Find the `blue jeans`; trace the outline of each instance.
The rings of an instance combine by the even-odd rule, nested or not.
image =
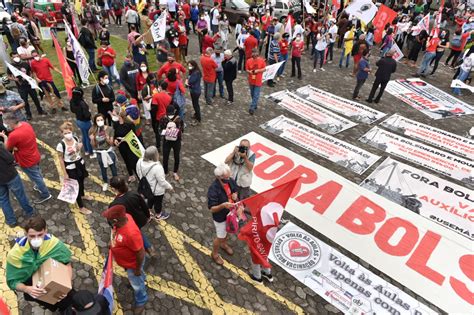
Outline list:
[[[96,65],[95,64],[95,49],[93,48],[89,49],[86,49],[86,50],[88,54],[89,60],[88,60],[91,71],[96,71],[97,69]]]
[[[151,244],[145,234],[143,230],[140,230],[142,237],[145,250],[146,249],[151,248]]]
[[[339,67],[342,67],[343,60],[344,58],[345,50],[343,47],[341,54],[341,56],[339,62]],[[346,58],[346,62],[345,67],[347,68],[349,65],[349,61],[351,56],[350,52],[349,54],[347,54]]]
[[[419,76],[420,75],[424,75],[424,74],[428,69],[429,71],[429,65],[432,60],[436,57],[436,53],[434,52],[425,52],[425,54],[424,54],[420,68],[418,71]]]
[[[7,12],[11,15],[12,14],[14,10],[14,6],[12,2],[7,2],[6,4],[5,2]]]
[[[217,77],[216,78],[216,83],[214,84],[212,97],[215,97],[216,93],[216,86],[218,82],[219,88],[219,93],[221,97],[224,97],[224,89],[223,78],[224,76],[223,71],[219,71],[221,72],[216,72]]]
[[[285,69],[285,66],[287,62],[288,58],[288,54],[284,55],[281,55],[282,60],[279,61],[285,61],[280,67],[277,73],[277,76],[281,76],[283,73]]]
[[[97,158],[101,172],[102,180],[103,178],[104,183],[108,183],[107,168],[104,167],[100,153],[99,155],[98,153]],[[109,167],[110,167],[112,174],[113,177],[116,177],[117,175],[116,158],[116,154],[113,152],[108,152],[109,155],[113,162],[114,163],[108,166]]]
[[[260,94],[261,87],[259,86],[252,85],[248,86],[250,87],[251,100],[251,104],[249,109],[254,110],[258,109],[257,108],[259,98]]]
[[[77,125],[81,131],[82,137],[82,141],[84,148],[85,152],[87,152],[91,154],[93,153],[93,149],[91,144],[90,141],[89,134],[89,130],[91,127],[91,121],[86,121],[76,120]]]
[[[11,190],[27,216],[33,216],[34,210],[30,204],[28,199],[25,193],[24,187],[21,179],[18,174],[16,177],[6,184],[0,185],[0,205],[4,214],[5,218],[7,224],[11,225],[17,222],[15,214],[10,202],[9,191]]]
[[[144,261],[142,266],[141,269],[141,275],[139,276],[135,276],[134,271],[134,269],[126,269],[127,273],[130,284],[132,287],[134,291],[135,305],[136,307],[143,306],[148,300],[148,298],[145,284],[146,276],[143,269]]]
[[[204,89],[206,102],[208,105],[212,104],[212,94],[215,88],[215,82],[211,83],[207,82],[204,82]]]
[[[320,68],[324,67],[323,66],[325,50],[319,50],[315,49],[314,60],[313,65],[313,69],[316,69],[318,61],[319,59]]]
[[[40,192],[40,196],[42,199],[47,197],[50,196],[50,193],[44,182],[44,181],[39,164],[34,165],[28,168],[21,167],[24,172],[34,184],[39,191]]]
[[[113,66],[102,66],[103,70],[107,72],[108,75],[110,80],[110,84],[112,84],[114,81],[120,84],[119,78],[115,76],[115,74],[114,70],[115,64],[111,65]]]
[[[464,71],[461,69],[456,79],[461,81],[463,82],[468,78],[469,74],[469,72]],[[457,95],[461,95],[461,91],[460,88],[453,88],[453,93]]]

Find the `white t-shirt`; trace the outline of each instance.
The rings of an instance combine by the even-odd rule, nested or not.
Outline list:
[[[297,38],[295,37],[299,34],[301,34],[302,39],[304,34],[304,30],[303,28],[300,24],[296,24],[294,28],[293,38]]]
[[[331,37],[330,42],[333,43],[335,42],[337,35],[338,30],[338,26],[335,24],[333,25],[332,25],[328,31],[329,34],[331,34]]]
[[[219,15],[219,10],[216,8],[212,8],[210,12],[211,14],[212,21],[212,25],[218,25],[219,21],[220,13]]]
[[[167,0],[168,11],[169,10],[171,12],[176,12],[176,4],[177,6],[176,0]]]
[[[315,49],[319,51],[324,51],[326,49],[327,45],[327,44],[325,36],[322,36],[318,34],[318,38],[317,42],[315,46]]]
[[[78,143],[75,138],[72,145],[68,145],[64,140],[57,144],[56,150],[61,153],[63,153],[63,156],[64,162],[69,163],[75,162],[81,159],[81,156],[79,147],[79,143]],[[75,166],[76,165],[73,164],[66,166],[66,169],[75,169]]]
[[[23,55],[31,56],[32,51],[36,50],[35,49],[34,46],[30,45],[26,48],[20,46],[17,48],[17,52],[20,56]]]

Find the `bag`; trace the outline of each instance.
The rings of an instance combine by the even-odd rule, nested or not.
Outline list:
[[[451,41],[451,47],[456,48],[460,48],[462,45],[461,36],[460,35],[453,37],[453,39]]]
[[[235,207],[232,207],[226,218],[226,232],[231,234],[235,234],[238,233],[239,227],[239,219],[236,212]]]
[[[178,81],[175,93],[174,92],[172,101],[178,105],[181,111],[184,108],[185,104],[186,103],[184,94],[182,93],[180,89],[181,81]]]
[[[180,130],[176,127],[176,123],[175,123],[171,121],[167,124],[165,131],[164,129],[164,134],[165,140],[170,141],[177,141],[177,138],[178,140]]]
[[[150,167],[150,168],[145,175],[141,177],[138,183],[138,185],[137,192],[143,196],[144,198],[148,200],[153,198],[154,194],[148,181],[146,177],[149,173],[156,165],[155,163],[154,165]],[[157,184],[156,182],[155,187],[155,189]]]

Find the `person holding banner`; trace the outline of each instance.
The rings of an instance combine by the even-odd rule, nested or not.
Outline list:
[[[69,40],[66,36],[65,40],[66,44],[63,48],[63,53],[66,59],[69,66],[74,74],[74,77],[77,83],[78,81],[80,86],[83,84],[75,58],[73,48]]]
[[[135,125],[127,117],[126,111],[119,108],[114,110],[112,118],[114,122],[113,126],[114,132],[114,145],[118,148],[121,155],[125,163],[129,177],[128,178],[129,183],[136,181],[136,177],[133,175],[136,171],[136,166],[139,157],[130,149],[130,145],[124,140],[125,136],[131,132],[135,133]]]
[[[92,93],[92,102],[97,105],[98,112],[102,114],[106,119],[106,123],[110,126],[112,122],[112,118],[110,113],[113,109],[113,105],[112,105],[115,100],[115,95],[113,90],[109,84],[109,78],[108,74],[104,71],[100,71],[98,75],[98,84],[93,88]]]

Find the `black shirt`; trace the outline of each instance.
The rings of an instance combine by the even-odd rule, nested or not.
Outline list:
[[[397,65],[396,61],[390,56],[387,56],[380,59],[375,63],[378,67],[378,68],[375,74],[375,77],[382,82],[389,81],[392,73],[396,72]]]
[[[126,212],[131,215],[137,225],[140,229],[145,226],[148,221],[150,214],[148,207],[145,201],[141,195],[136,192],[130,191],[115,198],[109,206],[110,207],[114,205],[122,205],[126,208]]]
[[[213,207],[229,201],[229,199],[223,187],[218,179],[215,179],[209,188],[207,196],[208,200],[208,208],[210,209]],[[226,217],[229,212],[229,209],[225,208],[220,211],[212,214],[214,221],[221,223],[226,221]],[[237,186],[234,180],[230,177],[229,186],[230,184],[231,193],[235,193],[237,190]]]
[[[112,111],[113,107],[113,102],[115,101],[115,97],[113,89],[108,85],[104,85],[98,84],[93,88],[92,93],[92,102],[98,105],[99,112]],[[109,101],[107,102],[103,102],[102,99],[104,97],[109,99]]]
[[[91,115],[88,104],[82,99],[78,100],[72,99],[70,102],[70,106],[71,112],[72,112],[76,115],[76,119],[80,121],[90,121],[91,117]]]
[[[0,146],[0,185],[4,185],[11,181],[12,180],[18,175],[17,171],[15,167],[15,161],[14,157],[5,147],[3,143],[1,143]]]

